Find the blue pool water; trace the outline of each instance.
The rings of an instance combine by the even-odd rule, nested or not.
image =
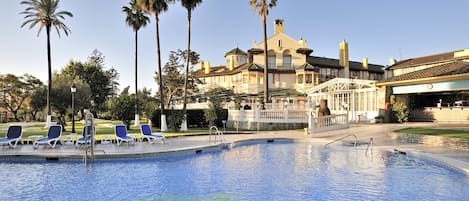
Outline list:
[[[461,173],[434,162],[406,155],[375,151],[374,156],[365,156],[363,149],[354,150],[353,147],[333,147],[325,149],[322,145],[307,143],[276,143],[265,143],[240,146],[227,150],[172,157],[145,159],[99,160],[86,169],[80,161],[4,161],[0,162],[0,200],[174,200],[469,200],[469,178]]]

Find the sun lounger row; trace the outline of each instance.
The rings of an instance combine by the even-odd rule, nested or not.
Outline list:
[[[55,148],[56,144],[61,141],[62,130],[62,126],[58,125],[54,125],[49,127],[46,137],[38,139],[33,142],[33,147],[36,148],[40,145],[49,145],[50,148]],[[4,145],[8,144],[11,148],[15,148],[22,139],[23,130],[21,126],[9,126],[5,138],[0,138],[0,145]],[[147,140],[151,144],[158,141],[164,142],[165,138],[161,133],[153,133],[150,126],[146,124],[142,124],[140,128],[140,141]],[[132,137],[127,134],[127,129],[125,125],[115,125],[114,131],[115,139],[118,146],[125,142],[128,143],[133,143],[136,141]],[[82,131],[82,136],[76,140],[75,145],[80,146],[91,142],[91,137],[96,131],[94,127],[90,126],[85,126]]]

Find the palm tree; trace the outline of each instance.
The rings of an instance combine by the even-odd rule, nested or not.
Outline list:
[[[187,131],[187,114],[186,110],[187,100],[187,92],[188,78],[190,59],[190,55],[191,49],[190,51],[191,21],[191,15],[193,10],[201,3],[202,3],[202,0],[181,0],[181,3],[183,7],[187,9],[188,29],[188,38],[187,49],[186,53],[187,53],[186,57],[187,57],[186,61],[185,74],[183,102],[183,111],[184,117],[183,122],[181,126],[181,131]]]
[[[28,24],[30,24],[29,28],[32,29],[35,25],[39,24],[40,26],[37,35],[38,36],[43,28],[46,27],[47,41],[48,70],[48,79],[47,102],[47,126],[49,126],[51,121],[51,109],[50,100],[52,85],[51,53],[50,40],[50,33],[52,26],[55,28],[60,38],[60,29],[67,35],[71,32],[69,28],[62,22],[66,16],[73,17],[73,13],[66,11],[57,11],[60,0],[28,0],[26,1],[22,1],[20,4],[28,6],[24,11],[19,14],[25,14],[24,18],[26,19],[21,26],[22,27]]]
[[[163,89],[162,75],[161,58],[159,38],[159,15],[164,12],[168,10],[168,3],[171,3],[175,1],[173,0],[137,0],[137,5],[145,12],[151,15],[155,15],[156,37],[157,54],[158,60],[158,70],[159,86],[160,98],[161,120],[161,131],[165,131],[167,130],[166,119],[164,112],[164,102]]]
[[[139,117],[138,96],[137,78],[138,50],[138,32],[140,28],[145,27],[150,20],[149,19],[143,12],[140,7],[137,6],[136,1],[137,0],[130,0],[129,5],[129,7],[125,6],[122,7],[122,11],[126,14],[126,23],[134,30],[135,34],[135,125],[137,126],[139,123]]]
[[[264,58],[265,56],[264,65],[264,105],[269,101],[268,96],[269,98],[268,71],[268,56],[267,37],[266,24],[267,16],[269,13],[269,9],[276,6],[277,2],[277,0],[270,0],[268,3],[267,0],[250,0],[250,5],[254,10],[259,11],[259,17],[260,15],[263,19],[263,24],[264,46]]]

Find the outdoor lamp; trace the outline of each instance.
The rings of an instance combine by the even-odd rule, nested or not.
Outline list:
[[[75,97],[74,98],[76,91],[76,87],[73,83],[71,87],[72,88],[70,88],[72,96],[72,132],[70,133],[74,134],[76,133],[75,130],[75,120],[74,116],[75,112],[74,103],[75,105],[74,101]]]

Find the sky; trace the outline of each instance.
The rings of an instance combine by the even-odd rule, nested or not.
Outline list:
[[[315,51],[311,55],[338,58],[340,41],[345,39],[349,44],[349,56],[351,61],[359,61],[366,56],[372,64],[388,65],[390,57],[398,60],[469,48],[469,11],[469,1],[465,0],[442,1],[438,0],[401,0],[387,1],[365,0],[350,1],[338,0],[319,1],[311,0],[278,0],[277,6],[270,10],[267,25],[268,36],[273,35],[273,21],[278,18],[284,19],[285,33],[296,40],[303,38],[307,41],[307,46]],[[65,19],[64,22],[72,31],[68,37],[62,33],[60,39],[55,31],[51,32],[52,64],[53,71],[59,71],[71,61],[86,61],[93,49],[98,49],[105,57],[105,69],[114,68],[119,72],[120,89],[130,85],[130,92],[134,92],[134,32],[125,22],[125,15],[120,9],[128,4],[128,0],[60,0],[59,11],[65,10],[73,13],[74,17]],[[244,50],[251,49],[253,40],[262,41],[262,20],[249,5],[249,0],[205,0],[193,11],[192,24],[191,50],[198,52],[202,60],[210,61],[211,65],[225,64],[224,54],[237,46]],[[27,73],[47,82],[47,55],[45,30],[37,36],[38,26],[32,29],[20,28],[25,16],[18,14],[26,8],[17,0],[0,0],[0,74],[12,73],[18,76]],[[166,63],[170,51],[187,48],[187,13],[178,0],[175,4],[171,4],[168,11],[160,15],[160,36],[162,66]],[[154,80],[157,64],[154,17],[150,16],[151,22],[139,31],[139,43],[138,88],[148,87],[155,93],[157,85]]]

